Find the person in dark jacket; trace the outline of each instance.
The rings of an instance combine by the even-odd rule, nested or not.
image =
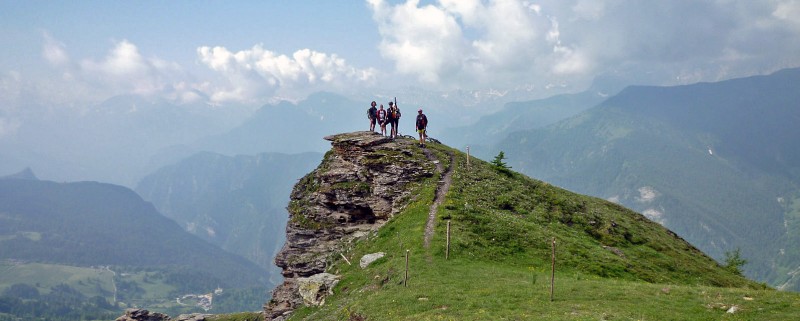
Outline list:
[[[389,124],[391,125],[390,138],[396,138],[398,134],[399,125],[399,121],[401,114],[398,106],[392,102],[389,102],[389,108],[388,112],[389,118]]]
[[[377,113],[376,102],[372,100],[371,106],[368,110],[367,112],[368,118],[370,121],[370,131],[374,132],[377,118]]]
[[[426,115],[424,114],[422,109],[418,109],[418,114],[416,118],[416,131],[418,132],[420,141],[420,147],[425,147],[425,139],[427,138],[426,131],[427,126],[428,122]]]

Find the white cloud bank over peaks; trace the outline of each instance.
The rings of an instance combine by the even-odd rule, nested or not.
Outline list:
[[[233,52],[223,47],[200,47],[196,49],[197,65],[202,69],[186,70],[188,66],[142,54],[135,44],[127,40],[113,41],[106,54],[98,58],[72,58],[64,43],[43,31],[41,57],[45,64],[47,77],[37,77],[17,72],[6,72],[0,76],[0,104],[14,106],[27,102],[43,105],[80,105],[97,103],[114,96],[131,94],[143,96],[163,98],[178,104],[204,102],[215,104],[238,103],[257,105],[282,99],[298,100],[315,91],[328,90],[352,90],[370,85],[375,81],[377,72],[374,68],[359,69],[350,65],[343,59],[334,54],[328,54],[307,49],[298,50],[290,56],[275,53],[257,45],[250,49]]]
[[[394,61],[398,72],[416,77],[422,82],[447,88],[476,88],[521,86],[568,77],[572,75],[591,72],[592,66],[584,57],[580,48],[561,42],[558,20],[554,17],[543,14],[540,6],[524,1],[503,0],[491,1],[469,0],[441,0],[436,3],[420,6],[419,1],[411,0],[401,4],[391,5],[382,0],[368,0],[381,35],[380,51],[385,58]]]
[[[393,62],[397,72],[432,86],[446,88],[516,88],[547,85],[568,86],[577,90],[585,86],[597,75],[605,73],[624,74],[624,78],[636,83],[665,85],[720,80],[770,72],[800,64],[800,17],[800,0],[737,1],[733,0],[681,0],[659,1],[619,0],[440,0],[431,1],[407,0],[399,3],[382,0],[366,0],[381,35],[380,51],[383,57]]]
[[[46,105],[60,105],[73,106],[96,103],[113,96],[131,94],[147,96],[162,96],[181,103],[196,92],[196,86],[186,86],[186,82],[190,77],[179,64],[165,61],[156,57],[147,57],[141,54],[136,45],[127,40],[114,41],[105,56],[98,59],[94,58],[72,59],[65,44],[44,32],[41,56],[49,68],[45,72],[46,77],[26,74],[14,73],[15,77],[3,77],[3,83],[14,83],[14,86],[6,85],[0,87],[0,91],[7,99],[0,99],[0,102],[7,102],[17,105],[23,103]]]
[[[213,47],[203,46],[196,50],[201,63],[224,76],[223,83],[206,84],[211,100],[217,102],[235,101],[240,102],[258,102],[270,97],[301,98],[305,95],[319,90],[342,89],[371,83],[375,80],[377,72],[373,69],[359,69],[347,64],[345,60],[334,54],[328,54],[306,49],[296,51],[290,56],[282,55],[265,49],[260,45],[256,45],[250,49],[232,52],[224,47]]]

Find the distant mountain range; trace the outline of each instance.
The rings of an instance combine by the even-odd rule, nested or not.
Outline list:
[[[95,182],[61,183],[37,180],[30,170],[0,179],[0,271],[0,319],[8,313],[22,319],[48,318],[53,320],[106,319],[106,313],[118,314],[127,307],[150,307],[176,314],[205,311],[195,305],[175,301],[175,297],[214,293],[213,312],[253,310],[262,304],[267,291],[278,281],[269,280],[269,272],[243,257],[230,253],[187,232],[173,221],[159,213],[154,207],[128,188]],[[18,297],[23,292],[27,297]]]
[[[326,151],[327,145],[319,138],[334,133],[368,129],[366,110],[372,100],[385,105],[396,97],[405,117],[400,124],[402,133],[413,134],[413,118],[418,108],[423,107],[431,120],[432,136],[443,136],[448,127],[459,126],[497,109],[503,103],[528,94],[524,89],[511,92],[477,91],[431,92],[420,88],[407,88],[391,93],[359,93],[348,96],[326,92],[315,93],[303,100],[295,102],[285,101],[263,105],[259,108],[236,105],[215,106],[204,102],[182,104],[166,100],[134,95],[114,96],[96,105],[78,106],[52,106],[32,105],[19,107],[16,113],[2,115],[14,121],[14,131],[0,136],[0,174],[13,173],[29,166],[43,178],[56,181],[100,181],[132,187],[146,174],[202,151],[209,151],[231,156],[242,154],[251,155],[267,152],[296,153]]]
[[[746,275],[785,289],[800,290],[800,281],[795,276],[800,263],[800,151],[797,147],[800,140],[800,69],[788,69],[766,76],[757,76],[720,82],[671,87],[633,86],[626,89],[585,112],[542,129],[514,132],[481,156],[488,157],[500,150],[505,151],[511,166],[527,174],[566,188],[612,200],[641,212],[653,220],[663,224],[719,260],[727,252],[740,248],[749,263],[745,267]]]
[[[145,166],[153,154],[163,148],[196,140],[203,137],[224,132],[242,121],[251,111],[239,105],[216,109],[203,103],[178,105],[168,101],[129,95],[113,97],[97,105],[89,106],[25,106],[18,115],[5,115],[16,120],[19,126],[13,133],[0,137],[0,174],[13,173],[30,166],[41,178],[58,181],[78,181],[91,180],[131,186],[150,170]]]
[[[110,265],[149,268],[181,267],[199,274],[221,286],[236,287],[246,287],[267,284],[265,271],[249,261],[218,248],[186,232],[173,221],[158,213],[152,205],[144,201],[132,191],[124,187],[94,182],[60,183],[27,179],[0,178],[0,259],[13,259],[33,262],[52,263],[80,266]]]
[[[582,92],[571,94],[561,94],[542,99],[519,101],[506,103],[502,109],[496,112],[483,116],[475,122],[469,125],[450,128],[443,132],[440,139],[445,142],[456,147],[462,147],[469,145],[474,150],[481,150],[489,147],[497,143],[513,132],[541,128],[572,116],[593,107],[621,90],[621,80],[616,80],[611,77],[602,77],[595,80],[594,84],[588,89]]]
[[[240,155],[233,157],[207,152],[202,152],[150,174],[139,183],[136,190],[142,197],[151,202],[166,216],[176,221],[186,230],[209,242],[249,259],[268,271],[274,282],[280,281],[280,272],[273,262],[276,253],[284,243],[287,217],[286,207],[292,187],[296,181],[319,164],[323,154],[311,153],[291,155],[268,153],[251,156]]]

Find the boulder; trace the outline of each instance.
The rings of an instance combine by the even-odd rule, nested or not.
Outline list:
[[[379,252],[375,253],[367,254],[360,259],[359,266],[363,269],[367,267],[372,263],[377,260],[385,256],[385,252]]]
[[[124,315],[119,317],[114,321],[171,321],[170,317],[166,315],[161,313],[151,312],[147,310],[131,308],[126,310]]]
[[[320,273],[310,277],[297,279],[299,296],[301,296],[305,305],[310,306],[320,306],[324,304],[324,300],[327,295],[333,295],[333,288],[339,281],[339,277],[335,275],[327,273]]]

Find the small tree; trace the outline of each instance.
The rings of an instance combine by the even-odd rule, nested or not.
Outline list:
[[[748,263],[748,261],[741,257],[739,248],[735,249],[737,250],[725,252],[725,263],[724,267],[728,270],[738,275],[742,275],[742,271],[741,269],[744,265]]]
[[[491,163],[494,169],[502,173],[507,175],[511,175],[512,173],[510,169],[511,169],[511,167],[507,165],[507,163],[503,161],[505,158],[504,152],[500,151],[499,153],[494,159]]]

